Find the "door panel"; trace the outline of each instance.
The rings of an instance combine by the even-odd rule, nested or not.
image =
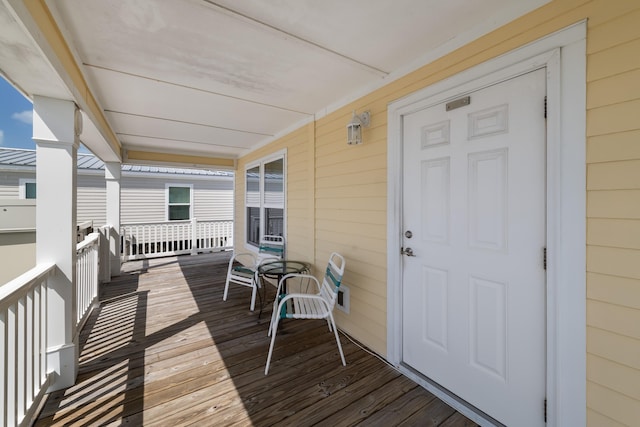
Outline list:
[[[541,256],[546,240],[545,121],[543,115],[546,75],[543,69],[470,93],[470,105],[448,111],[443,103],[403,116],[403,225],[413,236],[402,240],[404,247],[412,247],[414,256],[403,257],[403,348],[402,361],[491,416],[508,425],[543,425],[543,406],[546,374],[545,277]]]

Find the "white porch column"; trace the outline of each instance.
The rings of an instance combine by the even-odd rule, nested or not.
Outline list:
[[[36,143],[36,177],[37,181],[36,216],[36,263],[53,262],[57,265],[57,270],[49,286],[47,314],[48,341],[47,356],[48,369],[57,374],[50,391],[56,390],[73,385],[77,376],[78,354],[78,346],[76,340],[76,300],[75,296],[76,280],[76,179],[78,139],[80,122],[80,115],[76,113],[76,106],[74,102],[44,97],[34,96],[33,138]]]
[[[105,162],[106,198],[106,221],[111,227],[111,233],[109,237],[109,243],[111,262],[111,275],[116,276],[120,275],[120,269],[121,265],[120,256],[120,230],[121,208],[120,177],[121,179],[121,163],[117,162]]]

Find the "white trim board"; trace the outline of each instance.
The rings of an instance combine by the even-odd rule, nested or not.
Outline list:
[[[468,417],[483,425],[492,425],[494,421],[466,406],[402,364],[401,280],[402,276],[400,251],[402,227],[402,116],[467,92],[491,85],[536,69],[547,68],[548,117],[547,122],[547,245],[548,259],[547,284],[547,426],[586,425],[586,167],[586,22],[581,22],[437,83],[390,104],[388,110],[387,284],[387,359],[409,377],[415,380]]]

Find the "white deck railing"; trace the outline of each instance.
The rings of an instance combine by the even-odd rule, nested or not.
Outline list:
[[[92,309],[96,306],[98,298],[99,264],[100,255],[99,250],[100,234],[96,232],[88,235],[82,242],[77,244],[76,279],[76,301],[77,305],[76,326],[76,330],[81,329]]]
[[[47,323],[47,312],[49,281],[56,273],[55,263],[39,265],[15,279],[0,287],[0,339],[2,343],[0,354],[0,425],[5,426],[28,425],[54,378],[47,366],[46,350],[48,346]],[[99,257],[99,233],[92,233],[82,242],[77,245],[75,305],[77,310],[75,329],[77,335],[81,329],[98,299]]]
[[[29,420],[42,399],[52,379],[52,375],[48,373],[46,360],[47,338],[47,312],[48,280],[55,272],[55,264],[39,265],[8,283],[0,287],[0,336],[3,346],[0,356],[2,360],[0,376],[0,425],[13,426],[22,424]]]
[[[219,251],[233,248],[233,221],[201,221],[193,220],[127,224],[121,226],[121,255],[123,261],[176,255],[203,252]]]

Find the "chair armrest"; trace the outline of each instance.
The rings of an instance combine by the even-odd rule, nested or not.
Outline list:
[[[251,253],[234,253],[231,258],[230,261],[230,266],[235,261],[236,261],[244,265],[249,266],[253,269],[256,267],[257,263],[257,258],[255,254]],[[246,263],[242,261],[246,258],[251,260],[251,262],[250,263]]]
[[[279,295],[282,284],[287,280],[291,278],[308,279],[312,282],[316,284],[317,290],[320,293],[320,284],[318,280],[315,276],[309,274],[299,273],[291,273],[284,276],[280,279],[276,293],[276,295]]]

